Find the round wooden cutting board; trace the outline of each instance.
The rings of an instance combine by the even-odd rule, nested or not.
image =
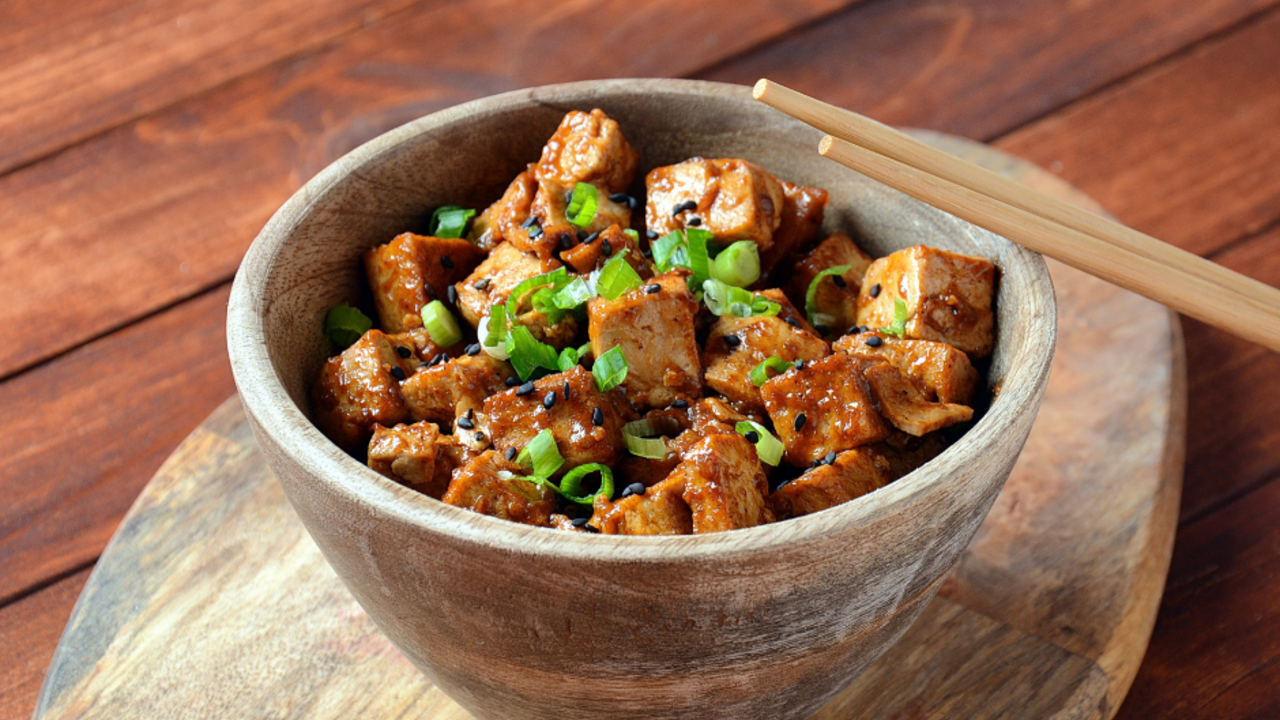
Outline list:
[[[816,716],[825,720],[945,718],[1110,718],[1117,710],[1145,653],[1168,567],[1181,485],[1185,403],[1184,359],[1179,325],[1168,309],[1051,261],[1060,314],[1059,347],[1048,392],[1023,456],[984,524],[938,596],[900,642]],[[62,637],[38,701],[36,720],[71,718],[204,718],[337,720],[351,718],[463,719],[468,715],[432,686],[386,641],[342,586],[293,514],[257,449],[236,398],[225,403],[176,450],[135,503],[96,566]],[[1059,196],[1093,208],[1091,202],[1049,174],[978,144],[921,132],[928,142]]]

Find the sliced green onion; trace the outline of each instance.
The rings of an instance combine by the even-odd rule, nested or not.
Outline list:
[[[587,282],[581,277],[575,277],[569,284],[554,294],[550,302],[562,310],[573,309],[595,297],[595,293]]]
[[[597,284],[598,294],[610,300],[615,300],[623,294],[641,285],[643,281],[635,270],[625,259],[626,253],[619,253],[606,262],[601,271]]]
[[[752,296],[750,292],[741,288],[730,285],[720,280],[711,279],[703,282],[704,300],[708,309],[717,316],[723,316],[730,313],[732,305],[744,305],[749,309],[752,302]]]
[[[462,238],[467,224],[476,213],[475,209],[465,209],[458,206],[443,206],[434,210],[428,225],[428,232],[430,236],[445,239]]]
[[[534,291],[530,298],[530,304],[533,310],[544,315],[549,326],[559,323],[565,315],[565,310],[557,306],[554,301],[558,293],[556,288],[552,286],[546,286]]]
[[[495,346],[505,343],[508,333],[508,326],[506,308],[503,304],[496,304],[491,307],[490,314],[483,320],[487,320],[486,333],[481,333],[482,339],[482,345]]]
[[[596,381],[598,390],[603,393],[607,392],[622,383],[628,374],[629,366],[619,346],[615,346],[596,359],[592,368],[592,373]]]
[[[829,315],[819,313],[816,304],[816,293],[820,282],[828,276],[841,275],[849,271],[852,265],[846,264],[831,267],[819,272],[810,283],[807,289],[805,299],[805,311],[808,321],[814,325],[824,325],[829,326],[833,323],[835,318]]]
[[[433,343],[442,348],[446,348],[456,344],[462,339],[462,333],[456,320],[447,307],[440,300],[433,300],[422,308],[421,317],[425,327]]]
[[[508,344],[509,360],[520,379],[526,381],[530,379],[537,368],[544,368],[551,371],[559,371],[558,354],[553,347],[537,340],[526,327],[517,325],[511,329]]]
[[[771,301],[765,296],[757,294],[753,298],[751,307],[753,316],[774,316],[778,315],[781,309],[781,304]]]
[[[509,360],[507,337],[505,330],[498,337],[496,341],[491,339],[495,334],[491,332],[492,316],[486,316],[481,318],[477,326],[477,335],[480,341],[481,348],[486,354],[499,360]],[[502,325],[505,329],[505,307],[502,316]]]
[[[785,372],[794,366],[795,362],[788,362],[777,356],[771,356],[754,367],[749,375],[750,379],[754,385],[758,387],[763,385],[772,376],[768,373],[771,370],[778,374]]]
[[[562,289],[570,283],[570,277],[568,271],[562,266],[551,272],[538,275],[527,279],[518,284],[512,291],[508,297],[506,305],[508,318],[514,318],[518,315],[521,304],[525,296],[537,289],[548,286],[554,288],[553,292]]]
[[[578,182],[573,189],[568,207],[566,211],[566,218],[573,224],[579,227],[587,227],[596,215],[599,202],[598,190],[595,186],[587,183]]]
[[[642,419],[626,423],[622,429],[623,438],[628,451],[637,456],[652,459],[663,459],[667,457],[669,450],[665,440],[658,429],[654,428],[648,419]]]
[[[614,490],[614,481],[612,471],[608,466],[598,463],[592,463],[576,467],[568,472],[562,479],[558,489],[561,495],[572,502],[580,504],[591,504],[596,496],[602,495],[607,499],[612,498]],[[599,472],[601,477],[599,489],[595,493],[583,495],[581,488],[582,478],[594,472]]]
[[[522,449],[516,459],[517,463],[531,468],[535,476],[541,478],[547,478],[551,476],[566,462],[559,451],[553,434],[550,429],[543,429]]]
[[[656,269],[660,273],[669,271],[674,265],[674,254],[684,245],[683,234],[677,229],[654,241],[651,247]]]
[[[753,431],[758,435],[755,444],[756,452],[761,461],[771,466],[777,466],[782,458],[785,448],[781,441],[762,425],[752,421],[740,421],[735,426],[735,430],[739,433],[745,435]]]
[[[904,300],[895,297],[894,302],[894,320],[891,326],[878,328],[879,332],[900,337],[905,337],[906,329],[906,323],[909,317],[908,308]]]
[[[761,270],[758,245],[752,241],[736,241],[716,256],[712,270],[713,277],[735,287],[747,287],[759,279]]]
[[[580,359],[590,351],[590,344],[586,343],[578,348],[566,347],[559,354],[557,363],[559,371],[565,372],[571,369],[579,363]]]
[[[639,233],[635,229],[627,228],[622,231],[623,233],[634,241],[639,242]]]
[[[704,282],[712,277],[709,242],[713,241],[714,235],[708,231],[696,228],[690,228],[685,230],[686,243],[688,248],[688,268],[693,272],[690,282],[693,287],[701,287]]]
[[[324,323],[324,332],[331,342],[335,345],[344,349],[358,341],[373,325],[372,320],[357,308],[345,305],[336,305],[327,312]]]

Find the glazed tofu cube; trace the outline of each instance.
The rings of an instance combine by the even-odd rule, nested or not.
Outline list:
[[[800,186],[780,179],[784,199],[779,228],[775,231],[773,246],[761,254],[762,279],[770,277],[779,261],[794,253],[812,246],[818,239],[829,198],[827,191],[819,188]]]
[[[645,493],[632,495],[614,502],[598,500],[591,524],[605,534],[640,535],[679,535],[694,533],[694,522],[691,509],[683,498],[685,484],[682,479],[674,478],[662,481],[646,489]]]
[[[589,334],[593,355],[598,358],[614,347],[619,347],[629,366],[628,374],[622,386],[628,399],[641,410],[664,406],[681,396],[696,397],[701,394],[702,374],[694,324],[697,304],[687,285],[684,271],[672,271],[653,277],[650,283],[622,295],[616,301],[600,296],[588,302]],[[651,285],[659,285],[658,291],[650,292]]]
[[[612,225],[593,237],[589,233],[590,242],[579,242],[575,235],[573,246],[561,252],[560,258],[578,274],[587,274],[601,267],[612,257],[620,253],[626,253],[626,259],[642,278],[652,276],[652,271],[635,240],[625,234],[620,226]]]
[[[515,479],[526,472],[517,465],[508,462],[499,454],[491,449],[472,459],[457,470],[442,499],[445,503],[502,519],[538,526],[549,526],[555,505],[555,492],[541,484]]]
[[[752,240],[758,244],[762,255],[774,245],[774,235],[781,225],[784,195],[781,183],[765,170],[744,160],[693,158],[678,164],[654,169],[646,177],[647,196],[646,227],[662,235],[690,226],[693,218],[698,218],[697,226],[709,231],[720,241]]]
[[[485,399],[508,389],[504,380],[515,373],[507,362],[495,359],[483,352],[473,356],[463,355],[455,359],[420,370],[402,384],[401,392],[410,414],[415,420],[433,422],[453,427],[455,433],[480,429],[484,423],[473,415],[482,410]],[[463,418],[469,418],[460,424],[456,422]]]
[[[434,343],[425,327],[417,327],[400,333],[386,335],[399,355],[403,358],[424,362],[428,362],[436,358],[442,353],[450,357],[456,356],[462,352],[466,345],[459,343],[449,348],[442,348]]]
[[[380,330],[372,329],[339,355],[329,359],[323,366],[312,390],[312,401],[316,424],[326,436],[349,453],[366,447],[376,425],[393,425],[409,420],[409,414],[401,395],[400,380],[413,373],[418,361],[414,358],[402,358],[396,347]]]
[[[974,417],[972,408],[963,405],[929,402],[915,385],[894,366],[886,362],[881,362],[865,369],[864,376],[877,402],[883,416],[899,429],[911,435],[918,437],[961,422],[966,422]]]
[[[827,322],[828,328],[841,330],[857,324],[858,295],[864,274],[874,259],[862,251],[848,236],[841,233],[834,233],[825,239],[809,252],[799,257],[792,269],[785,293],[799,307],[803,307],[808,289],[819,273],[830,268],[842,265],[850,265],[850,270],[838,276],[827,276],[819,283],[815,292],[815,301],[818,311],[832,318]]]
[[[809,514],[844,503],[888,484],[891,479],[890,462],[875,446],[866,446],[838,453],[834,461],[809,470],[799,477],[779,487],[768,499],[777,518],[781,520]]]
[[[566,189],[571,189],[578,181],[593,184],[605,195],[627,191],[634,178],[639,156],[626,140],[617,123],[598,109],[589,112],[572,111],[565,115],[559,127],[543,148],[541,159],[535,167],[536,180],[553,182]]]
[[[833,345],[834,350],[869,359],[889,362],[910,379],[929,401],[972,405],[977,392],[979,376],[965,353],[943,342],[899,338],[872,331],[840,337]]]
[[[481,249],[463,239],[444,239],[403,233],[390,242],[365,253],[364,258],[366,273],[372,292],[381,330],[388,333],[399,333],[422,325],[420,309],[432,300],[444,298],[447,287],[469,274],[485,256]]]
[[[528,229],[523,225],[531,216],[531,206],[538,188],[532,164],[528,169],[516,176],[501,198],[488,207],[474,220],[469,237],[477,246],[486,251],[491,251],[499,244],[507,240],[516,240],[518,246],[523,246],[520,240],[528,243]]]
[[[622,426],[626,423],[616,404],[615,396],[599,393],[592,374],[579,365],[568,371],[546,376],[532,383],[533,391],[522,393],[522,388],[515,388],[491,396],[484,402],[483,415],[495,448],[503,452],[510,448],[520,451],[544,429],[550,429],[565,463],[560,473],[582,464],[599,463],[611,466],[620,459],[623,447]]]
[[[862,372],[866,362],[845,354],[838,353],[805,365],[803,370],[791,370],[768,381],[761,388],[762,398],[779,438],[785,446],[784,459],[796,467],[806,467],[828,455],[883,440],[890,431],[878,413]]]
[[[750,527],[774,521],[774,516],[765,498],[768,492],[768,481],[753,445],[739,433],[708,435],[685,453],[681,462],[664,483],[683,484],[682,496],[691,511],[694,534]]]
[[[512,243],[504,242],[492,251],[465,280],[456,285],[458,296],[458,311],[474,328],[482,318],[488,316],[492,305],[505,302],[513,289],[526,279],[552,271],[563,265],[553,258],[543,259],[525,253]]]
[[[893,326],[896,299],[904,301],[907,309],[906,338],[948,342],[975,359],[990,355],[994,342],[994,321],[992,307],[996,267],[986,259],[960,255],[924,246],[915,246],[876,260],[869,268],[859,295],[857,324],[874,328]]]
[[[453,443],[449,436],[442,436],[436,424],[421,422],[410,425],[401,424],[390,428],[380,426],[376,427],[369,445],[368,466],[375,471],[393,480],[437,499],[441,498],[449,485],[453,472],[465,461],[466,450]]]
[[[552,181],[539,181],[539,188],[531,210],[542,232],[530,241],[530,246],[523,249],[543,257],[550,256],[556,248],[566,249],[578,241],[579,232],[589,234],[603,231],[614,225],[630,228],[631,214],[629,207],[624,203],[613,202],[604,190],[597,188],[597,210],[586,226],[573,225],[566,217],[572,185],[564,186]]]
[[[827,343],[811,331],[785,322],[781,315],[775,316],[739,317],[728,314],[719,318],[710,330],[702,358],[705,374],[704,381],[707,386],[733,401],[741,410],[757,412],[764,411],[759,389],[748,376],[755,367],[773,355],[788,362],[817,360],[830,354]],[[784,296],[781,301],[789,305]]]

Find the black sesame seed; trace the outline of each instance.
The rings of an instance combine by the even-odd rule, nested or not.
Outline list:
[[[806,362],[802,359],[798,359],[794,364],[794,369],[798,371],[803,370]]]
[[[806,413],[801,413],[796,416],[794,423],[794,430],[798,432],[803,428],[806,422],[807,418]]]
[[[648,239],[652,240],[657,239],[660,237],[657,231],[651,229],[647,229],[645,234]]]
[[[518,454],[517,448],[513,447],[508,447],[505,453],[505,457],[507,461],[514,461]]]
[[[660,292],[662,288],[660,284],[655,283],[647,286],[646,291],[647,294],[654,294]]]
[[[589,234],[584,237],[581,242],[584,244],[588,244],[592,242],[598,238],[601,232],[597,231]]]
[[[536,217],[531,216],[521,223],[521,228],[528,229],[537,223]]]
[[[731,334],[723,335],[723,339],[726,345],[730,348],[737,348],[741,343],[741,338],[736,335]]]
[[[836,459],[837,455],[836,451],[832,450],[825,455],[823,459],[826,465],[833,465]]]
[[[673,207],[672,215],[675,216],[682,212],[696,209],[697,205],[696,201],[690,200],[678,204]]]
[[[475,416],[474,408],[469,408],[464,415],[468,420],[474,420]]]
[[[483,278],[477,281],[473,284],[473,288],[477,290],[485,290],[490,283],[490,278]]]
[[[524,396],[533,392],[535,388],[534,381],[529,381],[519,386],[519,387],[516,391],[516,396]]]
[[[418,368],[421,369],[430,367],[429,363],[425,361],[419,363]]]
[[[568,381],[565,381],[562,388],[563,396],[567,402],[570,398],[570,385]]]
[[[458,297],[456,286],[451,285],[446,288],[446,298],[449,305],[456,306]]]
[[[878,282],[871,287],[868,291],[869,296],[873,298],[877,298],[881,291],[881,286]]]
[[[561,249],[566,250],[574,246],[574,235],[563,234],[560,236],[559,243]]]
[[[686,222],[687,226],[697,227],[702,224],[702,219],[697,216],[693,216],[688,218]]]
[[[616,203],[626,203],[630,200],[630,196],[625,193],[615,193],[608,196],[610,201]]]
[[[872,336],[867,338],[865,342],[866,345],[872,347],[879,347],[883,344],[883,340],[878,336]]]
[[[474,357],[480,353],[482,349],[481,345],[478,343],[474,343],[467,346],[465,350],[466,355]]]
[[[851,326],[846,330],[846,334],[856,334],[860,331],[859,326]]]
[[[866,325],[859,325],[858,328],[858,333],[864,333],[869,331],[870,327]]]
[[[641,254],[646,258],[652,258],[652,251],[648,249],[644,249]]]
[[[597,528],[589,524],[582,526],[586,531],[592,533],[600,533],[601,531]]]
[[[628,485],[623,491],[621,497],[625,498],[634,495],[644,495],[646,488],[644,484],[640,482],[636,482]]]
[[[528,234],[531,239],[535,239],[542,236],[543,232],[542,227],[535,225],[529,229]]]
[[[402,367],[396,366],[392,366],[390,373],[395,379],[399,381],[404,381],[407,376],[405,372]]]
[[[678,409],[686,409],[689,405],[688,401],[682,398],[678,398],[672,402],[672,406]]]
[[[800,322],[793,318],[789,317],[784,318],[784,322],[796,328],[803,329],[803,327]]]
[[[469,430],[474,428],[474,422],[470,419],[464,416],[455,420],[458,427]]]
[[[744,434],[745,439],[747,439],[750,443],[755,444],[759,442],[760,436],[756,431],[752,430]]]
[[[817,468],[823,465],[823,458],[819,458],[814,460],[811,464],[811,468]]]
[[[402,346],[397,346],[396,349],[397,354],[402,358],[407,359],[412,356],[412,351],[406,347]]]
[[[832,275],[832,281],[837,287],[842,288],[847,288],[847,281],[840,275]]]
[[[606,257],[610,257],[613,252],[613,248],[610,242],[606,239],[602,241],[601,248],[601,254]]]
[[[433,366],[435,365],[447,363],[450,358],[446,353],[442,352],[432,358],[431,362]]]
[[[580,517],[572,520],[571,525],[575,528],[582,528],[587,525],[590,519],[589,517]]]
[[[455,265],[453,261],[450,256],[445,255],[440,258],[440,262],[442,266],[448,269],[454,269]]]
[[[594,407],[592,414],[592,421],[594,426],[603,426],[604,422],[604,415],[600,407]]]
[[[504,382],[506,386],[510,387],[514,387],[521,384],[521,380],[516,376],[512,375],[505,378]]]
[[[478,442],[486,442],[486,436],[483,431],[477,431],[474,436],[475,440]]]
[[[555,406],[558,396],[555,391],[551,391],[543,398],[543,407],[549,410]]]

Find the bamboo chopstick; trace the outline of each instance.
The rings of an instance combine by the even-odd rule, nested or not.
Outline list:
[[[1234,272],[1205,259],[1071,205],[938,150],[878,122],[819,101],[762,78],[754,88],[752,96],[829,134],[819,145],[819,153],[919,199],[1034,250],[1164,304],[1172,309],[1280,352],[1280,290]]]

